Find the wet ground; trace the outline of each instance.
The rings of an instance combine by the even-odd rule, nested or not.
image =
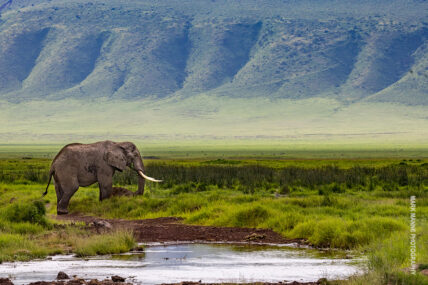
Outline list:
[[[239,245],[203,244],[170,244],[166,245],[152,244],[145,247],[144,251],[118,255],[96,257],[83,259],[74,257],[70,255],[60,255],[52,257],[52,259],[26,262],[4,263],[0,265],[0,277],[10,277],[13,284],[26,284],[38,281],[54,281],[58,272],[62,271],[71,276],[75,274],[79,277],[87,280],[94,279],[103,280],[114,275],[125,277],[127,282],[135,284],[147,284],[178,283],[184,281],[211,283],[288,282],[292,281],[305,282],[315,282],[321,278],[334,279],[343,279],[360,272],[362,267],[356,264],[356,260],[342,258],[311,249],[299,249],[282,246]]]
[[[279,244],[293,243],[298,244],[305,244],[305,241],[301,239],[287,239],[275,232],[269,229],[238,228],[232,227],[220,227],[204,226],[188,225],[181,223],[182,219],[175,217],[169,217],[153,219],[135,220],[113,219],[105,219],[77,214],[70,214],[55,217],[60,220],[77,221],[83,222],[96,228],[102,230],[103,228],[110,229],[121,228],[132,229],[136,237],[139,242],[158,242],[179,241],[240,242],[266,243]]]

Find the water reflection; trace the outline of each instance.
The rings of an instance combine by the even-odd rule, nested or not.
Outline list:
[[[160,245],[147,246],[143,252],[130,253],[119,255],[94,257],[85,259],[81,259],[68,255],[58,255],[49,260],[9,263],[0,264],[0,277],[12,276],[14,284],[25,284],[35,281],[52,281],[60,270],[70,275],[75,275],[87,279],[104,279],[116,274],[126,278],[128,282],[133,282],[137,284],[154,284],[178,282],[184,281],[221,282],[249,282],[264,281],[268,282],[289,281],[314,281],[324,277],[331,279],[342,279],[361,272],[361,266],[355,263],[356,259],[344,259],[339,255],[307,249],[299,249],[283,247],[209,244],[172,244],[164,246]]]

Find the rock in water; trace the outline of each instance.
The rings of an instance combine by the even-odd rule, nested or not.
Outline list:
[[[260,240],[266,238],[266,235],[262,234],[253,233],[251,234],[246,236],[244,239],[248,241],[253,241]]]
[[[104,220],[100,220],[98,221],[94,221],[93,224],[94,227],[99,228],[112,229],[112,225],[108,222]]]
[[[70,279],[68,275],[65,273],[61,271],[59,272],[58,272],[56,280],[57,278],[57,280]]]
[[[125,278],[115,275],[116,276],[112,276],[111,278],[113,282],[124,282],[125,280]]]
[[[0,278],[0,285],[13,285],[13,284],[9,278]]]

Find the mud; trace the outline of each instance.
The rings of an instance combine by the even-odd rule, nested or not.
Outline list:
[[[319,281],[315,282],[296,282],[298,281],[288,282],[284,283],[284,282],[271,283],[267,282],[263,282],[243,283],[207,283],[191,282],[187,282],[160,284],[161,285],[220,285],[218,284],[225,285],[238,285],[236,284],[243,285],[324,285],[329,284],[326,279],[320,279]]]
[[[132,285],[132,283],[126,283],[122,281],[114,281],[113,282],[115,276],[111,276],[113,280],[108,279],[100,281],[96,279],[95,279],[88,281],[83,279],[77,278],[77,277],[71,280],[66,281],[60,280],[62,281],[50,281],[52,282],[41,281],[29,283],[29,285]],[[11,281],[7,278],[0,278],[0,285],[13,285],[12,281]]]
[[[177,242],[181,241],[196,242],[239,242],[258,243],[262,244],[266,243],[273,244],[289,244],[304,245],[307,243],[302,239],[287,239],[275,232],[269,229],[225,227],[201,226],[182,224],[183,219],[175,217],[168,217],[152,219],[136,220],[112,219],[105,219],[73,213],[67,215],[55,216],[59,220],[77,222],[83,222],[98,231],[104,228],[105,230],[124,229],[132,229],[138,242]]]
[[[125,196],[130,197],[135,195],[135,193],[125,188],[119,187],[113,187],[112,190],[112,196]]]
[[[66,281],[50,281],[52,282],[41,281],[30,283],[28,285],[132,285],[132,283],[126,283],[123,281],[116,281],[115,277],[119,276],[112,276],[113,281],[108,279],[100,281],[96,279],[93,279],[89,281],[75,277],[74,279]],[[321,279],[316,282],[309,282],[303,283],[295,281],[290,283],[284,283],[282,282],[274,283],[257,282],[251,283],[239,283],[239,285],[320,285],[327,284],[325,280]],[[160,285],[216,285],[221,284],[219,283],[210,283],[190,282],[186,282],[174,283],[164,283]],[[6,278],[0,278],[0,285],[13,285],[13,282]],[[224,285],[235,285],[236,283],[220,283]]]

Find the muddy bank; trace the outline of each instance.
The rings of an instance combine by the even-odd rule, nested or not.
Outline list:
[[[44,281],[34,282],[28,284],[31,285],[132,285],[132,283],[127,283],[122,280],[118,281],[117,279],[113,278],[113,280],[106,279],[101,281],[94,279],[88,281],[77,278],[70,280],[60,280],[48,282]],[[239,285],[319,285],[328,284],[326,279],[321,279],[316,282],[309,282],[303,283],[295,281],[290,283],[284,283],[282,282],[274,283],[257,282],[251,283],[239,283]],[[234,285],[238,283],[211,283],[189,282],[182,282],[178,283],[164,283],[160,285],[220,285],[218,284],[227,285]],[[0,285],[13,285],[13,283],[10,279],[6,278],[0,278]]]
[[[190,282],[170,283],[164,283],[160,285],[221,285],[238,285],[236,284],[243,285],[324,285],[329,284],[327,280],[321,279],[319,281],[315,282],[309,282],[303,283],[295,281],[289,283],[279,282],[275,283],[263,282],[243,283],[208,283]]]
[[[75,279],[67,280],[61,280],[46,282],[48,281],[41,281],[29,283],[29,285],[132,285],[132,283],[126,283],[123,281],[117,281],[109,280],[109,279],[98,281],[100,280],[94,279],[93,279],[89,281],[83,279],[77,278],[73,278]],[[0,285],[13,285],[13,283],[10,279],[6,278],[0,278]]]
[[[66,215],[56,216],[57,220],[75,221],[84,222],[96,231],[109,230],[121,228],[134,230],[133,231],[138,242],[165,242],[188,241],[194,242],[198,241],[211,242],[241,242],[262,243],[283,244],[294,243],[298,245],[306,244],[304,239],[287,239],[275,232],[269,229],[226,227],[203,226],[189,225],[183,224],[181,218],[173,217],[158,218],[154,219],[135,220],[113,219],[105,219],[73,213]]]

